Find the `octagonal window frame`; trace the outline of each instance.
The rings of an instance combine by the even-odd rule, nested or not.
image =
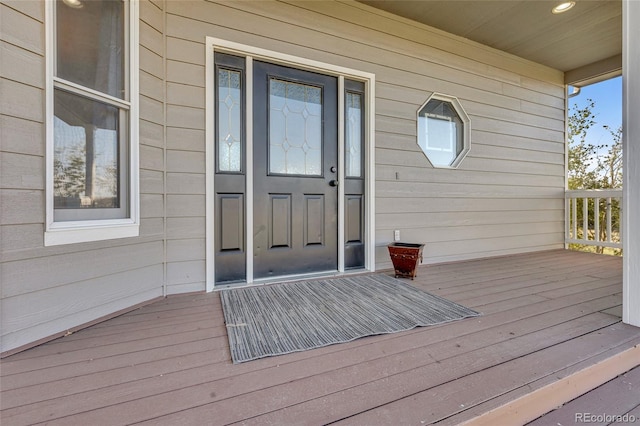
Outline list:
[[[416,116],[417,135],[416,142],[421,151],[425,156],[430,165],[435,168],[454,169],[458,168],[461,163],[467,155],[470,150],[470,126],[471,120],[459,101],[457,97],[433,92],[427,99],[418,109]],[[421,132],[421,119],[426,118],[421,114],[425,108],[432,100],[437,100],[449,103],[453,108],[462,123],[462,149],[451,163],[447,164],[436,164],[429,156],[426,149],[426,144],[424,131]]]

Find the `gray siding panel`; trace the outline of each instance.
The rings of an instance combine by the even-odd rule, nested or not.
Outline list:
[[[93,309],[107,303],[122,299],[157,288],[157,282],[162,279],[162,265],[154,265],[124,272],[117,272],[91,280],[74,282],[57,287],[41,291],[38,298],[33,298],[28,293],[5,298],[6,302],[4,312],[6,319],[4,326],[14,330],[20,330],[44,323],[56,317],[61,318],[79,312]],[[61,300],[53,305],[50,300],[57,300]],[[65,298],[60,298],[60,294],[66,294]],[[115,282],[119,282],[116,287]]]
[[[201,66],[205,66],[205,58],[204,45],[202,41],[197,42],[171,37],[167,37],[167,56],[176,61],[195,64]]]
[[[189,173],[198,172],[204,174],[205,172],[205,160],[204,153],[202,152],[183,151],[169,150],[167,156],[167,172],[174,172]]]
[[[42,3],[33,7],[22,7],[21,3],[27,3],[29,2],[15,1],[8,4],[0,4],[0,40],[8,42],[25,50],[42,55],[44,54],[44,26],[42,22],[42,15],[44,8]],[[17,10],[22,9],[23,11]]]
[[[205,174],[187,173],[167,173],[167,193],[172,194],[205,194]]]
[[[3,335],[3,349],[7,350],[24,346],[33,342],[37,339],[59,334],[74,327],[91,322],[99,318],[107,317],[116,312],[128,309],[130,307],[156,298],[162,296],[162,289],[158,287],[156,288],[97,306],[86,310],[74,311],[72,314],[62,317],[56,314],[48,321],[39,323],[26,329],[18,330],[12,330]],[[23,309],[31,304],[23,302],[12,302],[15,303],[23,303]],[[126,282],[127,285],[134,286],[135,282]],[[66,297],[76,297],[72,294],[67,294]],[[60,296],[57,292],[55,296]]]
[[[141,144],[140,147],[140,166],[141,170],[149,170],[164,171],[164,149],[152,146]],[[143,123],[141,120],[141,124]]]
[[[3,3],[11,8],[32,19],[42,22],[44,22],[44,8],[42,3],[35,1],[13,0],[3,0]]]
[[[0,189],[0,196],[2,199],[2,207],[0,210],[0,225],[19,224],[31,224],[44,223],[45,200],[44,199],[44,191],[34,190]]]
[[[169,285],[200,283],[204,283],[205,277],[205,262],[202,260],[196,261],[172,262],[167,265],[167,281]]]
[[[204,215],[200,217],[174,217],[176,218],[169,217],[167,220],[167,240],[191,238],[202,238],[205,227],[205,220]]]
[[[3,78],[0,82],[0,98],[2,101],[0,104],[0,114],[29,120],[39,122],[43,122],[44,118],[44,92],[42,89]]]
[[[141,221],[140,232],[140,237],[156,237],[156,239],[160,239],[164,237],[164,218],[147,218]]]
[[[167,100],[169,104],[204,109],[205,107],[205,90],[201,87],[185,85],[173,83],[167,83]]]
[[[140,69],[158,78],[163,79],[164,75],[164,71],[163,58],[162,56],[150,50],[143,46],[140,46],[139,54],[140,60]]]
[[[21,224],[17,225],[4,225],[0,226],[0,252],[5,253],[11,251],[15,252],[40,247],[43,245],[43,238],[44,228],[43,224]]]
[[[198,151],[204,153],[205,149],[205,130],[200,130],[181,128],[175,128],[169,127],[167,130],[167,148],[170,149],[188,151]]]
[[[205,67],[200,65],[192,64],[170,60],[167,60],[167,79],[169,82],[173,82],[193,85],[196,86],[204,86],[205,72]]]
[[[161,194],[141,194],[140,204],[141,208],[141,218],[164,218],[164,196]]]
[[[162,149],[164,148],[164,126],[161,124],[151,122],[143,120],[141,120],[140,125],[140,143],[147,146],[154,147]]]
[[[178,262],[198,260],[205,260],[205,238],[198,238],[196,239],[174,239],[167,242],[167,257],[173,261]]]
[[[160,37],[162,37],[164,26],[164,21],[163,2],[161,2],[157,5],[152,2],[148,1],[142,1],[140,4],[140,15],[141,21],[146,23],[153,29],[158,32]],[[162,48],[160,47],[158,51],[161,52]]]
[[[140,90],[146,94],[150,98],[162,102],[164,93],[164,84],[163,80],[143,70],[141,70],[139,74],[140,76]]]
[[[44,156],[45,150],[45,145],[43,144],[44,130],[44,124],[10,116],[0,115],[0,150],[5,152],[17,153],[40,156]]]
[[[0,69],[0,76],[14,81],[41,88],[44,87],[44,74],[42,71],[44,68],[44,58],[40,55],[23,49],[0,40],[0,62],[2,66]]]
[[[64,253],[3,263],[1,274],[3,284],[2,289],[2,297],[10,297],[43,291],[43,283],[47,289],[64,286],[69,283],[82,281],[86,282],[102,277],[155,264],[161,259],[162,251],[162,242],[149,242],[145,243],[97,249],[71,253]]]
[[[147,96],[140,94],[140,119],[148,121],[154,123],[163,123],[164,117],[163,102]]]
[[[205,215],[205,195],[187,195],[169,194],[167,197],[167,215],[170,217],[201,217]]]
[[[167,126],[178,128],[185,128],[199,130],[204,130],[205,126],[205,112],[203,108],[198,108],[176,105],[168,105],[167,118]]]
[[[30,189],[43,190],[45,181],[44,176],[43,159],[41,156],[27,155],[5,152],[0,152],[0,180],[3,188],[18,189]]]
[[[164,173],[160,171],[146,170],[140,170],[140,183],[141,187],[145,188],[145,194],[164,194]]]

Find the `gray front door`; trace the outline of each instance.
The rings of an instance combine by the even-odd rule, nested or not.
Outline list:
[[[337,100],[337,78],[256,61],[253,69],[254,100],[254,122],[253,140],[254,146],[254,254],[253,265],[255,278],[337,270],[337,228],[338,224],[337,205],[337,141],[338,133]]]

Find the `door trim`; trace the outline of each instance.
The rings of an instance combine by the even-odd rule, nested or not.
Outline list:
[[[249,240],[253,237],[253,84],[253,60],[259,60],[338,77],[338,269],[337,274],[344,273],[344,185],[344,78],[365,82],[366,111],[365,122],[365,139],[366,143],[365,158],[365,270],[375,271],[375,176],[374,172],[375,160],[375,74],[352,69],[220,39],[206,36],[205,45],[206,52],[205,77],[206,106],[205,113],[206,201],[205,244],[206,292],[214,291],[215,285],[215,191],[215,119],[216,109],[214,51],[238,55],[246,58],[245,98],[246,112],[245,133],[246,149],[246,184],[245,225],[247,242],[246,247],[246,284],[253,284],[257,282],[253,276],[253,242]]]

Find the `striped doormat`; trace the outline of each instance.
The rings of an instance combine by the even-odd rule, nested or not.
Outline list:
[[[233,363],[239,363],[270,356],[306,350],[349,341],[366,336],[390,333],[412,329],[418,326],[427,326],[480,315],[476,311],[418,289],[403,281],[381,274],[373,274],[322,280],[306,281],[224,290],[220,292]]]

